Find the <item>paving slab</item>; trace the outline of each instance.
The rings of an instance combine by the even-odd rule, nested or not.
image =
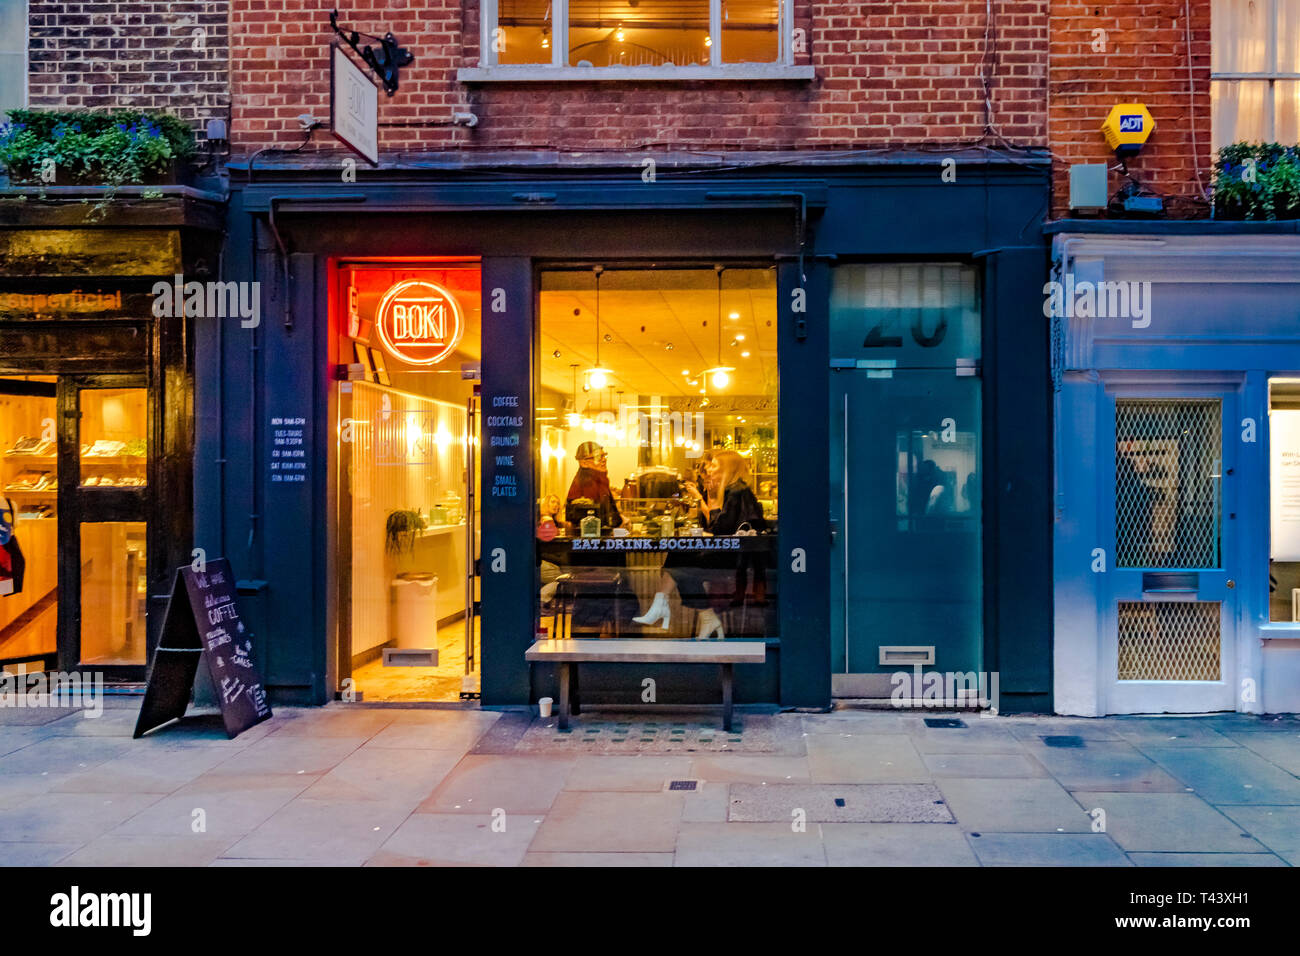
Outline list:
[[[656,792],[664,789],[670,780],[690,779],[692,762],[689,756],[657,756],[647,755],[625,756],[601,756],[582,755],[575,757],[573,767],[563,787],[567,791],[637,791]]]
[[[1264,732],[1240,732],[1225,730],[1224,734],[1235,742],[1257,754],[1292,775],[1300,776],[1300,734],[1294,733]]]
[[[1184,793],[1147,793],[1075,792],[1075,799],[1090,813],[1097,809],[1104,811],[1104,830],[1125,851],[1262,852],[1266,849],[1239,826],[1194,794]]]
[[[275,733],[280,736],[345,737],[359,737],[368,738],[380,732],[395,721],[397,711],[384,708],[363,708],[352,705],[332,704],[322,708],[306,713],[287,723]]]
[[[415,712],[392,711],[397,717],[369,740],[365,746],[379,748],[446,750],[463,753],[470,750],[480,738],[492,728],[502,715],[494,712],[439,710],[428,710]]]
[[[669,852],[675,849],[683,808],[683,798],[679,793],[599,792],[566,791],[558,795],[529,849],[538,852]],[[711,824],[690,824],[694,826],[707,826]]]
[[[1166,717],[1168,718],[1114,718],[1114,730],[1120,737],[1133,743],[1141,749],[1151,746],[1164,748],[1183,747],[1236,747],[1236,743],[1218,731],[1209,719]]]
[[[810,824],[804,832],[794,832],[789,823],[683,823],[677,839],[675,865],[695,867],[768,867],[826,866],[826,858],[818,825]]]
[[[0,867],[38,867],[51,866],[79,848],[82,844],[78,842],[55,843],[49,842],[0,842]]]
[[[1052,779],[1029,779],[939,778],[936,782],[958,823],[969,832],[1090,832],[1091,820],[1070,795]]]
[[[728,820],[744,822],[791,822],[802,818],[806,823],[839,822],[917,823],[951,824],[953,819],[938,788],[931,784],[847,784],[825,785],[790,784],[732,784],[729,791]]]
[[[935,826],[895,823],[828,823],[821,826],[824,849],[828,864],[832,866],[933,867],[963,867],[978,866],[978,861],[961,829],[954,826]]]
[[[909,735],[918,752],[925,754],[957,754],[968,753],[1013,754],[1021,752],[1021,744],[997,719],[982,719],[976,716],[963,718],[967,726],[963,728],[930,728],[923,723]]]
[[[554,755],[534,755],[503,757],[470,754],[464,757],[418,808],[421,813],[489,813],[498,807],[508,813],[544,813],[551,807],[573,768],[573,758]]]
[[[384,749],[361,747],[349,754],[335,766],[312,783],[303,794],[305,798],[331,800],[367,800],[409,803],[413,807],[425,800],[447,776],[460,760],[459,754],[449,751]]]
[[[683,822],[707,822],[722,823],[727,821],[730,795],[730,784],[711,781],[702,781],[698,783],[696,791],[682,791],[683,811],[682,818]]]
[[[1146,747],[1144,752],[1200,796],[1212,804],[1284,805],[1300,805],[1300,780],[1250,750],[1233,745],[1232,747],[1174,748]]]
[[[1011,735],[1022,741],[1036,741],[1043,736],[1079,736],[1086,740],[1122,740],[1114,728],[1113,721],[1107,718],[1086,718],[1011,716],[999,719]]]
[[[225,858],[316,859],[342,866],[359,866],[391,836],[410,813],[409,807],[372,801],[330,801],[295,798],[223,853]]]
[[[929,783],[932,777],[907,734],[891,735],[850,734],[843,732],[835,735],[810,735],[806,740],[811,780],[818,783]]]
[[[274,775],[242,777],[205,775],[174,793],[163,797],[126,820],[109,832],[113,835],[164,836],[185,836],[194,834],[196,825],[203,828],[201,832],[214,837],[238,837],[250,833],[305,790],[317,777],[293,777]]]
[[[1136,866],[1147,867],[1287,867],[1287,862],[1273,853],[1159,853],[1133,852],[1128,855]]]
[[[1065,748],[1048,746],[1039,738],[1025,741],[1025,748],[1056,780],[1069,790],[1127,791],[1148,792],[1183,792],[1186,786],[1126,741],[1084,740],[1081,748]]]
[[[98,716],[92,716],[86,711],[77,712],[53,721],[40,725],[39,731],[42,735],[57,736],[106,736],[132,738],[139,713],[133,710],[105,710]]]
[[[0,758],[0,778],[9,774],[28,774],[44,772],[75,773],[89,769],[128,752],[131,741],[108,737],[47,737],[40,739],[32,739],[26,746]]]
[[[103,793],[138,792],[167,794],[192,781],[226,760],[230,753],[213,748],[151,748],[130,748],[121,755],[57,782],[50,790],[57,792],[80,792]]]
[[[43,706],[32,707],[0,706],[0,727],[16,727],[45,725],[69,716],[80,715],[81,710],[77,708],[54,708]]]
[[[969,843],[982,866],[1064,867],[1125,866],[1132,865],[1126,856],[1106,834],[1044,833],[983,833],[978,837],[971,836]]]
[[[409,817],[370,858],[367,865],[454,865],[519,866],[539,828],[539,818],[531,814],[443,814],[421,813]]]
[[[274,734],[232,753],[209,773],[245,775],[254,774],[315,775],[326,773],[366,742],[366,737],[336,737],[284,736]]]
[[[905,734],[919,722],[919,718],[912,715],[903,715],[894,710],[864,710],[842,709],[823,714],[805,714],[800,717],[804,734],[838,734],[842,732],[881,734]]]
[[[807,757],[753,755],[737,755],[696,756],[691,762],[690,777],[712,782],[789,783],[809,782],[810,776]]]
[[[1273,851],[1300,851],[1300,806],[1238,806],[1224,805],[1219,810],[1240,827]]]
[[[139,793],[97,794],[89,793],[45,793],[0,811],[0,832],[7,841],[66,842],[84,843],[96,838],[158,800],[159,794]]]
[[[1010,754],[978,752],[949,754],[943,753],[922,755],[927,769],[934,777],[1047,777],[1047,771],[1042,765],[1023,753]]]
[[[59,866],[114,867],[180,867],[207,866],[215,860],[235,841],[235,837],[215,837],[206,835],[172,836],[149,836],[108,834],[92,841],[57,861]]]
[[[646,868],[672,867],[674,863],[674,853],[572,853],[530,852],[525,855],[522,865],[528,867],[624,867]]]

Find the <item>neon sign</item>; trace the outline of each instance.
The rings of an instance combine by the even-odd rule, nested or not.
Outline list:
[[[441,286],[425,280],[411,279],[394,284],[382,297],[376,315],[379,337],[385,349],[393,356],[411,365],[430,366],[439,363],[457,347],[463,332],[463,323],[459,307],[453,295]]]

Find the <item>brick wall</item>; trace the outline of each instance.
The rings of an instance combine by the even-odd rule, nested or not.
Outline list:
[[[472,110],[481,120],[477,129],[418,127],[380,129],[383,152],[473,148],[635,149],[640,148],[862,148],[975,141],[984,133],[985,3],[980,0],[874,0],[870,2],[795,2],[796,25],[806,30],[808,50],[796,60],[816,67],[816,81],[655,83],[623,81],[469,86],[455,81],[456,68],[479,66],[479,25],[477,0],[370,0],[340,13],[345,27],[379,35],[391,30],[417,57],[401,74],[401,88],[392,99],[380,94],[380,124],[448,120],[453,110]],[[267,146],[291,147],[301,142],[299,113],[328,120],[329,0],[232,0],[232,141],[236,155]],[[994,0],[993,44],[987,55],[995,131],[1014,144],[1042,146],[1046,141],[1047,0]],[[316,134],[324,147],[329,135]]]
[[[1128,163],[1129,170],[1140,182],[1166,197],[1166,210],[1176,218],[1193,218],[1208,215],[1197,176],[1208,190],[1212,163],[1209,85],[1211,12],[1208,0],[1190,2],[1190,53],[1192,76],[1189,84],[1187,27],[1182,0],[1121,0],[1103,5],[1072,0],[1053,0],[1050,16],[1049,137],[1054,156],[1053,216],[1068,215],[1068,164],[1073,163],[1117,163],[1098,130],[1113,104],[1143,101],[1156,121],[1156,129],[1140,154]],[[1109,187],[1112,197],[1125,181],[1121,171],[1110,172]]]
[[[229,116],[227,3],[223,2],[152,0],[122,0],[118,2],[59,2],[29,0],[29,104],[35,108],[78,108],[121,107],[169,110],[192,122],[201,133],[206,119]]]

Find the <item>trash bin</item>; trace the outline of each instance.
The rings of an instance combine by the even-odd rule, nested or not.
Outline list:
[[[437,590],[438,578],[433,575],[420,575],[394,579],[391,585],[391,625],[390,636],[392,646],[400,649],[437,648]]]

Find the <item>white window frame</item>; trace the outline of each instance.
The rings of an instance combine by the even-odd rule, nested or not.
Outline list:
[[[457,79],[462,82],[537,82],[611,80],[653,81],[767,79],[809,80],[815,77],[814,67],[795,65],[793,48],[793,0],[779,0],[779,53],[777,62],[724,64],[721,60],[722,0],[710,0],[710,35],[715,39],[710,48],[710,63],[706,66],[577,67],[569,65],[568,0],[551,0],[551,23],[565,26],[552,29],[551,64],[506,65],[498,63],[492,39],[498,20],[498,0],[482,0],[480,7],[480,59],[478,67],[458,69]]]
[[[8,109],[24,109],[29,106],[30,98],[30,71],[31,67],[30,54],[30,7],[29,0],[22,0],[23,15],[22,54],[22,93],[21,102],[16,106],[5,106],[0,103],[0,121],[3,121],[4,111]]]
[[[1263,99],[1264,125],[1265,133],[1263,139],[1265,143],[1276,141],[1275,82],[1279,80],[1300,80],[1300,73],[1277,72],[1278,55],[1277,44],[1277,0],[1261,0],[1268,8],[1268,39],[1267,62],[1270,68],[1264,71],[1240,73],[1211,71],[1210,80],[1212,85],[1217,81],[1248,81],[1266,83]],[[1212,129],[1213,144],[1212,148],[1216,151],[1223,146],[1229,145],[1234,140],[1218,141],[1219,131]],[[1211,47],[1212,51],[1217,38],[1212,22]]]

